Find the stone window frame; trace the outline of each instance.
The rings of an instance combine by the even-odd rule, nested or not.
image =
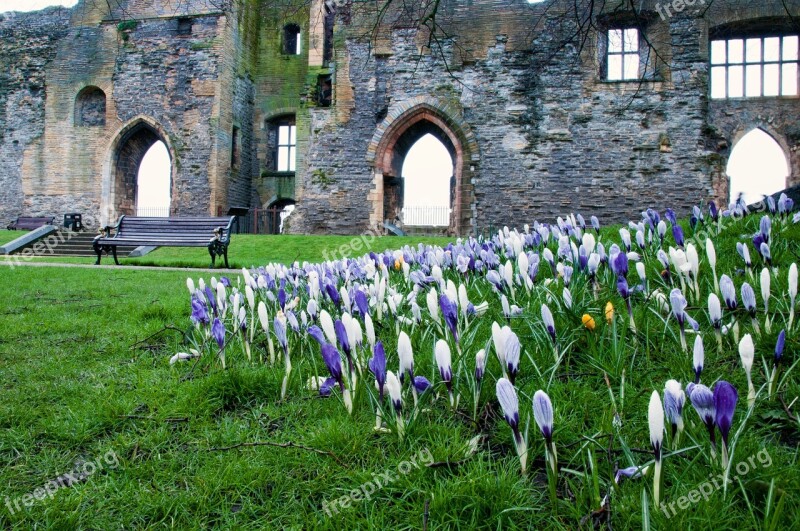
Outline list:
[[[665,77],[662,66],[658,60],[658,54],[653,52],[653,47],[649,37],[656,19],[646,17],[644,14],[622,12],[599,17],[596,22],[597,34],[597,59],[599,66],[597,73],[599,80],[604,83],[613,84],[641,83],[647,81],[663,81]],[[608,80],[609,32],[613,30],[629,30],[634,29],[638,31],[639,72],[637,77],[618,80]]]
[[[796,99],[800,96],[800,31],[782,31],[777,29],[772,31],[760,31],[756,30],[730,33],[725,35],[709,36],[708,56],[709,66],[709,98],[719,101],[736,100],[779,99],[783,98]],[[765,72],[768,66],[777,66],[778,94],[765,94]],[[741,94],[731,95],[730,73],[732,69],[741,69]],[[785,94],[784,77],[787,66],[794,66],[795,83],[793,94]],[[766,39],[778,39],[778,58],[774,60],[765,58],[765,43]],[[748,72],[756,68],[760,77],[758,95],[749,93]],[[715,71],[724,71],[724,96],[715,96]],[[742,42],[741,60],[730,61],[731,42]],[[725,56],[723,61],[715,61],[715,43],[725,43]],[[796,39],[794,57],[787,57],[786,39]],[[754,59],[750,53],[751,45],[754,41],[758,41],[758,59]]]
[[[293,174],[296,172],[297,150],[297,137],[296,116],[293,114],[278,116],[269,121],[270,134],[275,140],[273,148],[273,163],[272,172],[284,174]],[[281,143],[281,127],[289,127],[287,142]],[[286,161],[287,163],[285,167],[281,166],[280,155],[283,148],[287,151]],[[291,136],[294,131],[294,137]]]
[[[302,52],[302,27],[297,23],[291,22],[284,25],[282,29],[282,39],[281,54],[288,56],[299,56]]]
[[[192,30],[193,22],[191,17],[180,17],[176,19],[176,34],[182,36],[188,36],[192,34]]]
[[[87,85],[80,90],[77,94],[74,101],[73,120],[75,126],[80,127],[105,127],[106,123],[107,101],[107,97],[105,91],[94,85]],[[102,110],[96,122],[86,120],[84,116],[84,110],[90,97],[98,94],[102,96]]]

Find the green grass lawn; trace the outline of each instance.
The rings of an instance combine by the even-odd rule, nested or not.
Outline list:
[[[27,233],[29,231],[19,230],[10,230],[0,229],[0,245],[3,245]]]
[[[441,237],[405,237],[333,236],[315,237],[288,235],[233,235],[229,250],[229,265],[234,269],[263,265],[270,262],[319,261],[326,259],[337,259],[343,256],[359,256],[370,251],[379,253],[385,250],[420,243],[445,245],[454,239]],[[210,264],[210,257],[206,248],[162,247],[141,258],[121,258],[119,263],[138,265],[209,268]],[[35,257],[33,261],[89,264],[93,264],[96,258],[66,257],[46,257]],[[101,264],[114,264],[113,258],[104,256]],[[216,267],[224,267],[224,261],[218,257]]]
[[[552,351],[542,348],[538,305],[512,321],[525,350],[517,385],[528,418],[532,392],[546,385],[556,410],[556,439],[560,469],[557,503],[549,500],[543,443],[531,418],[529,474],[521,477],[509,430],[494,397],[494,378],[483,386],[480,419],[473,423],[468,397],[455,413],[444,396],[422,395],[420,413],[401,442],[395,434],[373,432],[375,418],[366,393],[358,395],[352,417],[337,398],[321,399],[304,387],[306,377],[325,374],[316,344],[306,340],[294,344],[294,370],[287,399],[279,400],[284,367],[248,363],[239,349],[231,349],[224,372],[210,363],[168,365],[169,357],[188,348],[183,334],[191,329],[189,297],[183,272],[36,268],[2,270],[8,292],[0,309],[3,325],[0,337],[0,482],[3,486],[0,527],[20,529],[204,528],[257,529],[421,529],[426,522],[429,529],[575,529],[590,524],[603,496],[609,495],[611,527],[619,529],[643,527],[642,493],[651,487],[652,475],[613,487],[614,468],[651,461],[646,411],[650,393],[671,377],[687,381],[691,375],[691,356],[679,351],[676,325],[643,308],[636,316],[639,334],[627,330],[624,303],[614,291],[604,288],[596,298],[575,288],[576,311],[556,313],[557,326],[571,354],[549,383],[542,361],[552,360]],[[795,371],[779,400],[760,400],[738,441],[733,462],[754,460],[739,480],[668,517],[647,504],[653,529],[760,529],[777,510],[775,498],[783,499],[776,529],[792,528],[800,507],[800,423],[787,415],[786,408],[797,415],[800,390]],[[704,486],[719,471],[709,466],[707,437],[688,403],[684,412],[688,425],[679,453],[666,449],[663,491],[668,503]],[[240,237],[235,238],[232,254],[235,266],[319,258],[324,251],[351,238]],[[741,392],[733,429],[745,417],[746,385],[734,344],[726,337],[725,354],[718,354],[712,337],[707,337],[704,381],[728,378]],[[772,253],[784,276],[773,285],[774,293],[785,290],[785,269],[800,253],[800,225],[779,234]],[[465,343],[469,357],[489,340],[492,320],[504,321],[492,293],[470,291],[472,301],[490,300],[491,309]],[[416,372],[437,381],[431,354],[435,331],[429,326],[411,330],[416,349]],[[719,272],[736,270],[740,261],[730,246],[754,228],[737,226],[716,238]],[[161,249],[157,265],[205,265],[202,251]],[[49,495],[42,489],[50,480],[75,469],[94,470],[85,480]],[[390,370],[396,371],[396,329],[388,320],[377,330],[386,343]],[[621,316],[608,326],[601,317],[606,300],[612,300]],[[787,366],[796,360],[800,345],[796,333],[787,344]],[[594,314],[598,327],[593,334],[580,326],[580,313]],[[777,330],[756,343],[766,359]],[[349,506],[325,512],[331,501],[349,496]],[[405,240],[388,237],[372,249],[397,246]],[[489,374],[499,375],[498,360],[490,353]],[[464,451],[474,437],[479,437],[475,454]],[[553,276],[543,261],[539,278]],[[764,381],[758,360],[753,378]],[[259,344],[254,355],[266,355]]]

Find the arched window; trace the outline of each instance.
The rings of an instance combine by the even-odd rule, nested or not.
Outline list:
[[[735,201],[741,193],[746,203],[750,204],[761,200],[764,195],[770,195],[785,189],[789,170],[784,151],[774,138],[761,129],[753,129],[736,143],[729,159],[726,171],[730,179],[730,202]]]
[[[283,31],[283,54],[288,55],[299,55],[302,49],[301,30],[299,25],[292,23],[284,26]]]
[[[76,98],[74,113],[74,122],[76,126],[104,126],[106,118],[106,95],[102,90],[95,86],[88,86],[81,90]]]

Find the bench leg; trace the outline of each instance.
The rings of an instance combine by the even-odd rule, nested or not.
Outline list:
[[[116,265],[120,265],[117,255],[117,247],[115,246],[112,247],[112,252],[114,260]]]
[[[224,260],[226,269],[230,269],[230,267],[228,261],[228,250],[226,246],[224,249]]]
[[[211,268],[213,269],[215,266],[215,259],[216,257],[214,248],[213,244],[208,246],[208,250],[211,258]]]
[[[95,265],[100,265],[101,258],[102,254],[102,250],[100,246],[95,242],[93,245],[94,252],[95,252],[97,256],[97,261],[96,259]]]

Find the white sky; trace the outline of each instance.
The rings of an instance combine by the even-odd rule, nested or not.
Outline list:
[[[453,164],[451,156],[443,144],[432,135],[427,134],[415,143],[411,148],[405,158],[402,170],[402,174],[405,180],[404,185],[404,206],[450,206],[450,178],[453,172]]]
[[[746,135],[735,145],[726,170],[730,178],[730,200],[734,201],[740,192],[744,192],[745,202],[752,203],[761,200],[763,195],[770,195],[786,188],[786,183],[789,172],[785,154],[778,143],[769,135],[760,129],[755,129]]]
[[[168,151],[164,143],[159,141],[148,150],[140,166],[137,187],[137,208],[143,208],[149,210],[141,213],[145,215],[162,214],[151,209],[164,209],[163,215],[168,215],[168,209],[170,205],[170,182],[171,164]]]
[[[0,12],[17,11],[33,11],[42,9],[49,6],[60,5],[67,7],[71,7],[77,4],[78,0],[0,0]]]

